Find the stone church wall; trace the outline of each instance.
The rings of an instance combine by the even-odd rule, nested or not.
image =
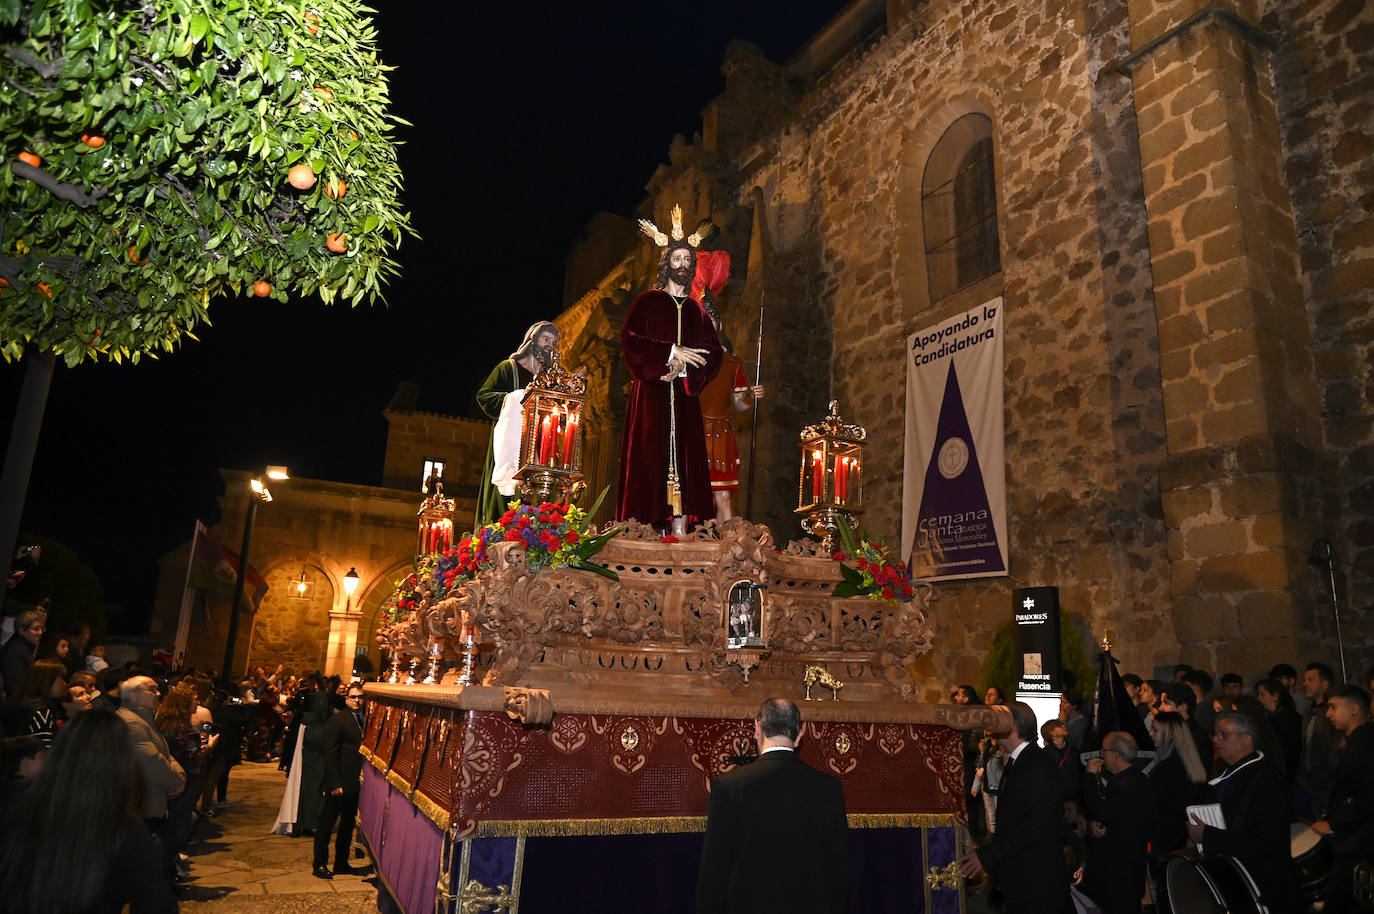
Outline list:
[[[1324,596],[1304,560],[1314,532],[1329,530],[1351,574],[1352,622],[1374,591],[1374,423],[1371,416],[1369,154],[1371,13],[1360,5],[1334,0],[1274,3],[1259,21],[1252,5],[1104,1],[963,4],[932,0],[910,3],[848,5],[847,20],[868,16],[846,54],[828,54],[824,72],[808,72],[806,51],[781,67],[741,44],[726,51],[726,91],[705,108],[701,136],[675,139],[638,212],[662,225],[672,204],[716,217],[735,267],[723,310],[738,352],[753,360],[759,302],[768,306],[756,498],[752,518],[769,524],[780,543],[795,537],[797,432],[836,398],[842,415],[869,428],[864,527],[895,542],[901,532],[906,334],[999,295],[1003,297],[1010,577],[940,584],[936,649],[917,666],[927,698],[939,698],[951,682],[974,681],[995,628],[1009,615],[1012,587],[1056,584],[1086,647],[1109,633],[1123,668],[1153,674],[1180,660],[1254,676],[1276,662],[1335,657],[1333,634],[1321,623]],[[949,124],[971,112],[991,119],[1002,271],[932,302],[921,213],[921,185],[928,155]],[[637,281],[616,286],[633,293],[653,276],[646,241],[626,255]],[[609,351],[618,325],[603,287],[599,346]],[[1353,667],[1371,659],[1358,642],[1348,651]],[[1369,621],[1345,632],[1367,647]]]

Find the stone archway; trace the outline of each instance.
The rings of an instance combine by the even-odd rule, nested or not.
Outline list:
[[[412,563],[407,561],[398,563],[379,576],[358,601],[360,619],[356,645],[358,656],[366,656],[373,669],[372,675],[380,676],[383,672],[384,658],[374,635],[381,622],[381,609],[384,602],[395,590],[395,582],[411,572]]]
[[[264,573],[270,588],[254,616],[249,651],[249,670],[260,665],[270,670],[283,663],[290,672],[298,676],[324,668],[330,628],[330,613],[336,598],[334,585],[329,575],[318,565],[309,563],[283,562],[272,566]],[[303,595],[297,588],[303,572],[307,586]]]

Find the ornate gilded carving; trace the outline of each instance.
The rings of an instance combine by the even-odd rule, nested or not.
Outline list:
[[[516,903],[517,899],[506,885],[498,885],[494,891],[473,880],[469,880],[462,890],[459,900],[459,911],[463,914],[485,914],[492,911],[509,911]]]
[[[656,530],[631,523],[597,557],[620,574],[620,583],[579,571],[551,568],[531,575],[520,543],[499,543],[489,547],[490,568],[437,601],[423,588],[417,596],[417,609],[378,632],[394,652],[417,658],[437,644],[443,666],[460,666],[465,646],[462,634],[475,628],[480,649],[477,674],[485,685],[558,687],[567,682],[595,689],[634,688],[645,676],[677,678],[675,688],[705,688],[717,694],[737,693],[760,679],[779,691],[800,678],[806,666],[821,663],[843,671],[847,695],[859,700],[916,699],[907,665],[930,648],[933,629],[927,616],[935,590],[923,586],[914,601],[894,606],[878,600],[833,598],[830,592],[839,579],[838,566],[828,557],[814,556],[814,544],[777,552],[768,529],[738,517],[722,524],[707,524],[679,544],[659,544]],[[762,631],[766,643],[751,654],[728,648],[725,618],[730,587],[741,580],[767,589]],[[529,723],[529,701],[515,698],[511,709]]]
[[[505,710],[509,717],[520,720],[524,724],[528,726],[542,725],[551,722],[553,715],[553,703],[548,690],[505,687]]]
[[[806,669],[803,681],[805,688],[805,700],[812,700],[811,691],[813,686],[817,684],[832,691],[832,700],[838,700],[838,690],[844,687],[844,683],[838,680],[823,667],[818,665],[810,665]]]
[[[963,880],[957,861],[953,861],[944,867],[932,867],[926,875],[926,883],[933,889],[957,889],[961,887]]]

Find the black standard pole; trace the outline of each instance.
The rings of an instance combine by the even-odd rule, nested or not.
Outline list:
[[[233,666],[240,613],[245,589],[250,544],[255,517],[259,501],[255,494],[250,492],[248,512],[246,518],[230,614],[223,666],[221,674],[226,680],[230,677]]]
[[[51,352],[41,354],[31,351],[25,357],[25,372],[0,477],[0,553],[6,554],[4,569],[7,574],[13,560],[25,499],[54,369],[55,355]]]

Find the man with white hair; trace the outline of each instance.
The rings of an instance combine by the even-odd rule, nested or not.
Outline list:
[[[181,793],[186,783],[185,772],[172,756],[167,741],[154,722],[155,713],[160,703],[160,693],[156,682],[148,676],[133,676],[120,685],[120,708],[117,712],[129,728],[135,755],[136,768],[141,785],[142,816],[151,823],[159,823],[167,817],[168,799]]]

